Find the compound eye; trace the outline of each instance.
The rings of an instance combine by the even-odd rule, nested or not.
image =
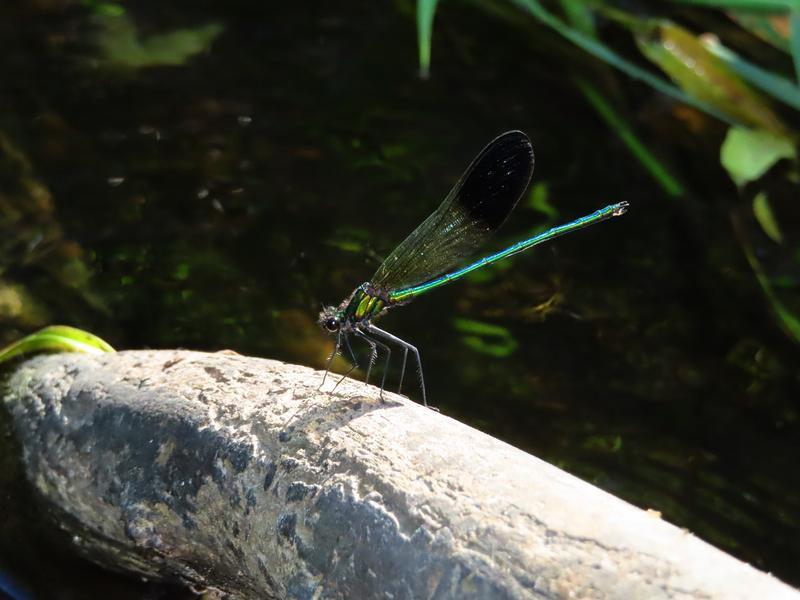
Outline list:
[[[334,317],[331,317],[325,320],[324,325],[327,330],[331,332],[336,332],[339,328],[340,324],[338,319]]]

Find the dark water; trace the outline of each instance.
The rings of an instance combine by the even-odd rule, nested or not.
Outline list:
[[[642,507],[658,509],[667,520],[789,582],[800,585],[800,447],[798,349],[780,330],[738,244],[731,218],[743,213],[739,195],[717,163],[723,128],[707,122],[702,145],[680,133],[663,98],[620,77],[617,96],[644,139],[681,179],[688,193],[680,199],[667,197],[578,93],[563,65],[586,59],[546,31],[513,27],[464,4],[444,7],[437,19],[432,80],[417,78],[412,2],[279,5],[261,2],[137,2],[120,22],[99,16],[103,5],[44,0],[0,5],[0,336],[3,343],[52,322],[90,329],[118,348],[171,347],[222,349],[321,367],[332,344],[314,324],[321,303],[336,303],[373,273],[382,258],[436,206],[475,153],[496,134],[515,127],[530,133],[536,152],[535,188],[500,232],[498,246],[614,202],[630,201],[629,215],[566,238],[436,292],[386,316],[381,326],[420,346],[431,401],[445,413],[516,445]],[[64,597],[81,597],[103,584],[136,598],[168,594],[90,569],[79,577],[55,576]],[[37,566],[7,558],[30,541],[5,540],[5,565],[22,585],[33,585]],[[37,548],[29,551],[53,573],[75,573],[74,559]],[[141,66],[146,61],[176,61],[201,43],[213,22],[221,28],[214,42],[179,65]],[[148,37],[191,28],[186,40],[147,44]],[[753,230],[751,219],[740,217],[740,229]]]

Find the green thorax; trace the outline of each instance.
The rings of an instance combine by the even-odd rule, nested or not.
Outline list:
[[[386,294],[375,288],[368,282],[358,287],[352,294],[343,311],[343,319],[351,321],[368,321],[376,317],[382,312],[395,303],[391,302]]]

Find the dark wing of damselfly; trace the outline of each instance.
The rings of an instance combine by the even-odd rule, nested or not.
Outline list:
[[[377,270],[371,281],[376,287],[388,291],[411,286],[433,279],[465,261],[501,226],[526,190],[532,175],[534,164],[533,148],[528,137],[522,131],[510,131],[501,135],[487,145],[472,162],[437,210],[413,231],[388,257]]]

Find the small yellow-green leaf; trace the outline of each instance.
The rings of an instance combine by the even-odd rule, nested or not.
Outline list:
[[[784,158],[796,158],[796,150],[792,143],[784,137],[775,134],[768,131],[747,129],[738,127],[731,127],[728,132],[721,148],[721,163],[736,184],[741,186],[760,177],[778,161]]]
[[[637,34],[637,44],[644,55],[663,70],[673,81],[689,95],[715,108],[735,121],[747,126],[771,131],[778,134],[785,134],[786,128],[772,109],[767,99],[760,95],[718,57],[708,50],[699,38],[691,32],[668,21],[658,21],[647,35]]]
[[[510,337],[510,332],[504,327],[480,321],[470,319],[456,318],[453,322],[457,330],[465,333],[469,333],[486,336],[506,337]]]
[[[757,220],[766,234],[774,241],[779,244],[783,243],[783,236],[769,204],[768,198],[766,193],[762,191],[753,199],[753,212]]]
[[[541,213],[547,217],[549,223],[558,218],[559,214],[557,209],[549,202],[549,187],[547,183],[543,182],[537,182],[532,185],[526,202],[527,206]]]
[[[113,348],[102,339],[88,332],[68,326],[56,325],[44,328],[11,344],[0,350],[0,363],[5,362],[15,357],[25,354],[48,352],[80,352],[94,354],[114,352]]]

